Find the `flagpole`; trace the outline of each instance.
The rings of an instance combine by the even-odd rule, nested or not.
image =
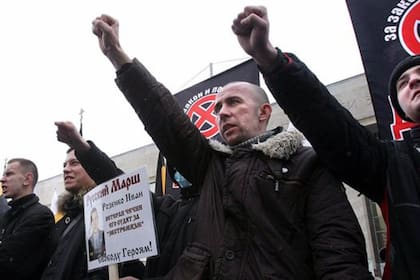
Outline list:
[[[179,90],[183,89],[184,88],[188,85],[194,80],[201,74],[209,68],[209,73],[211,78],[212,77],[214,76],[214,66],[220,64],[228,63],[249,59],[246,57],[242,57],[244,58],[239,58],[224,60],[223,61],[211,62],[207,65],[201,70],[186,82],[181,86]]]
[[[209,65],[209,71],[210,77],[213,77],[213,63],[210,62]]]
[[[119,279],[118,264],[112,264],[108,265],[109,280],[117,280]]]
[[[83,135],[83,113],[86,112],[82,109],[84,108],[81,108],[79,113],[80,117],[80,125],[79,132],[82,137]]]

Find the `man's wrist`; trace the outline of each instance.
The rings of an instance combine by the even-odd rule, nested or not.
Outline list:
[[[133,63],[132,61],[129,62],[124,64],[116,71],[116,75],[119,76],[129,69]]]
[[[275,63],[276,65],[276,61],[278,57],[278,49],[274,48],[271,44],[269,44],[265,47],[265,51],[257,51],[253,57],[258,66],[263,72],[270,71],[272,68]]]
[[[271,51],[269,56],[266,56],[265,62],[260,62],[256,61],[257,64],[260,70],[263,74],[269,74],[275,72],[278,68],[282,67],[288,63],[290,59],[278,48],[273,48],[274,51]]]
[[[83,138],[72,145],[72,149],[73,147],[76,151],[83,152],[89,151],[91,147],[89,143],[85,140]]]
[[[113,50],[108,52],[106,55],[113,65],[116,71],[117,71],[125,64],[130,63],[132,62],[128,55],[120,48]]]

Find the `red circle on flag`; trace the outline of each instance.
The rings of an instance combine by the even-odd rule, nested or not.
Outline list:
[[[399,35],[400,41],[404,49],[411,55],[420,54],[420,1],[416,2],[404,15],[399,26]]]
[[[187,112],[188,116],[193,123],[207,139],[212,138],[218,134],[218,128],[215,113],[214,115],[214,110],[216,94],[209,94],[195,101]]]

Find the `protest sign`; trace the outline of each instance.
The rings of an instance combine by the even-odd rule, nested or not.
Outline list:
[[[84,195],[84,201],[85,227],[88,269],[90,270],[109,265],[147,257],[157,255],[157,245],[155,227],[152,208],[151,195],[149,188],[147,172],[145,166],[133,172],[119,176],[99,185]]]

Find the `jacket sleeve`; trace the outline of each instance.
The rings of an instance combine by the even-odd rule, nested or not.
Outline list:
[[[95,182],[98,185],[102,183],[120,175],[124,173],[121,169],[118,168],[113,160],[106,154],[99,149],[92,141],[88,141],[90,146],[90,150],[84,152],[76,151],[76,156],[88,174]],[[170,208],[171,205],[175,203],[175,200],[170,196],[165,195],[159,196],[152,192],[151,191],[152,203],[154,209],[155,215],[159,214],[163,209]]]
[[[46,248],[46,237],[51,236],[54,225],[54,216],[48,208],[40,207],[36,207],[35,210],[31,210],[29,213],[22,217],[18,217],[18,219],[12,233],[7,234],[0,244],[0,274],[9,280],[8,276],[18,277],[15,279],[29,279],[29,275],[36,275],[40,270],[40,265],[46,265],[41,263],[43,259],[39,257],[39,252],[42,251],[46,254],[49,248]]]
[[[85,152],[75,151],[76,156],[79,161],[88,174],[95,182],[98,185],[113,178],[123,174],[123,171],[117,167],[114,161],[106,154],[99,149],[92,141],[88,141],[91,148]]]
[[[368,269],[365,241],[363,234],[357,219],[349,202],[346,197],[343,185],[338,181],[324,168],[317,167],[311,177],[310,182],[311,188],[307,199],[305,215],[305,223],[312,252],[314,266],[317,279],[358,279],[362,280],[367,279],[374,279]]]
[[[116,83],[143,123],[146,130],[164,156],[194,185],[201,186],[202,181],[205,174],[211,151],[208,141],[192,123],[180,107],[169,91],[151,75],[143,65],[135,59],[131,65],[122,72],[117,73]]]
[[[286,54],[289,62],[281,64],[280,58],[282,55],[279,51],[279,67],[272,73],[264,74],[265,81],[280,107],[284,110],[295,127],[301,131],[312,145],[321,159],[334,173],[337,177],[375,201],[381,202],[385,192],[386,153],[383,144],[375,136],[362,126],[353,117],[328,91],[328,90],[306,66],[294,54]]]
[[[9,206],[8,206],[6,198],[2,195],[0,195],[0,221],[1,223],[1,219],[4,214],[9,208]]]

